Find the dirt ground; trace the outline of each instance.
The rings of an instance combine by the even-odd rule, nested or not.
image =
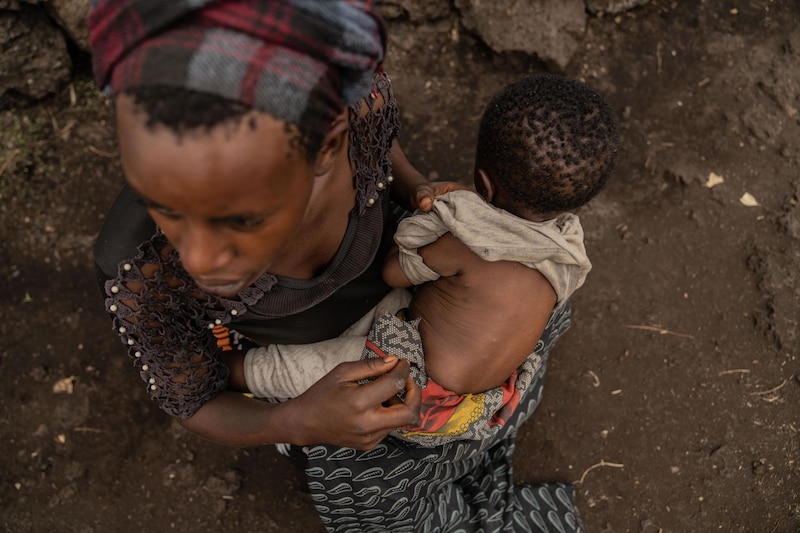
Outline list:
[[[622,142],[618,167],[606,191],[580,212],[594,269],[573,300],[576,322],[552,355],[542,405],[520,433],[515,458],[517,481],[576,480],[580,507],[588,532],[745,532],[784,533],[800,531],[800,385],[797,359],[800,349],[800,5],[794,0],[701,0],[690,2],[655,1],[621,15],[591,18],[580,49],[565,71],[604,92],[621,119]],[[312,532],[322,530],[299,475],[273,448],[233,449],[209,444],[183,431],[151,402],[109,324],[94,277],[90,247],[122,179],[108,106],[89,81],[87,58],[78,54],[72,82],[49,100],[0,113],[0,433],[5,450],[0,461],[0,529],[11,532],[269,531]],[[401,105],[405,151],[422,170],[445,180],[469,178],[477,121],[485,101],[504,83],[545,67],[527,55],[495,53],[461,27],[454,15],[433,20],[390,19],[391,51],[386,65]]]

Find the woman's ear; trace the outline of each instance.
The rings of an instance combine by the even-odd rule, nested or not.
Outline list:
[[[323,141],[322,146],[317,156],[315,164],[315,175],[318,176],[329,173],[333,167],[340,153],[344,150],[347,145],[347,136],[349,128],[349,109],[345,108],[333,121]]]
[[[476,183],[475,183],[477,191],[484,197],[487,202],[491,203],[496,193],[496,190],[490,176],[482,169],[477,169]]]

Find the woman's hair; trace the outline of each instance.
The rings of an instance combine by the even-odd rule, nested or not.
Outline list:
[[[144,111],[147,117],[146,123],[148,127],[163,125],[179,134],[198,129],[209,129],[221,124],[236,121],[252,110],[250,106],[218,96],[186,89],[155,85],[126,89],[123,93],[132,97],[138,110]]]
[[[584,84],[564,77],[549,75],[535,75],[513,82],[494,97],[484,112],[479,129],[475,169],[482,169],[492,177],[497,187],[503,190],[517,207],[535,213],[553,213],[574,209],[586,203],[602,189],[614,165],[618,136],[616,120],[612,111],[602,97]]]
[[[197,131],[207,131],[219,125],[233,125],[238,127],[246,114],[255,109],[248,105],[216,95],[178,87],[153,85],[126,89],[123,93],[133,98],[136,111],[145,113],[145,125],[149,128],[164,126],[180,137],[188,132]],[[319,128],[317,123],[303,123],[291,125],[287,123],[286,130],[293,135],[295,145],[310,162],[321,148],[327,129]],[[255,129],[255,121],[249,120],[246,126]]]

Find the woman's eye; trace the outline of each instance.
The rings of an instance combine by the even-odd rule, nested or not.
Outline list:
[[[225,224],[234,229],[252,229],[257,227],[263,223],[264,219],[261,217],[231,217],[224,220]]]
[[[178,218],[179,214],[171,209],[161,206],[141,197],[137,198],[137,202],[148,210],[153,211],[163,216],[170,218]]]
[[[168,218],[174,219],[179,217],[178,213],[167,208],[159,206],[151,206],[150,208],[159,214]]]

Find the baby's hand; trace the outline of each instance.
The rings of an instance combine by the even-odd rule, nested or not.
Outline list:
[[[418,209],[424,212],[429,212],[432,208],[434,197],[458,190],[469,190],[474,191],[474,189],[458,182],[446,181],[440,182],[429,182],[418,186],[415,192],[415,200]]]

